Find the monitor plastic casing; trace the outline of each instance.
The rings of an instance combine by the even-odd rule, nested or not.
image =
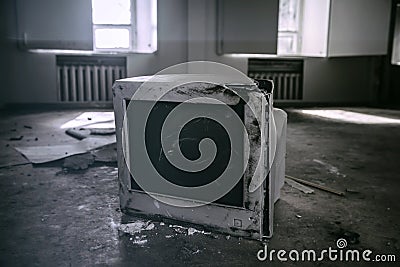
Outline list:
[[[113,102],[115,115],[117,144],[119,189],[120,204],[122,212],[132,215],[148,217],[154,219],[169,221],[180,221],[186,223],[198,225],[205,228],[237,236],[255,239],[270,238],[273,232],[273,224],[274,204],[279,198],[284,179],[285,172],[286,112],[272,108],[272,98],[262,91],[256,90],[249,90],[245,93],[248,99],[244,109],[244,123],[250,142],[249,160],[243,177],[244,181],[243,207],[236,207],[214,203],[196,207],[177,207],[156,200],[145,192],[131,189],[131,176],[123,153],[124,137],[125,130],[123,122],[127,107],[127,103],[142,84],[151,78],[151,76],[140,76],[116,81],[113,87]],[[166,94],[163,99],[173,102],[182,102],[193,97],[214,97],[227,104],[232,103],[232,94],[227,94],[222,90],[213,90],[213,86],[207,83],[201,84],[197,83],[192,85],[186,84],[178,87]],[[175,75],[165,75],[156,79],[155,83],[166,83],[180,78]],[[263,180],[262,184],[252,192],[251,187],[258,181]],[[260,161],[262,168],[258,168],[256,174],[256,164]],[[253,125],[256,118],[260,125]],[[200,86],[203,90],[193,90]],[[249,105],[251,105],[255,113],[250,110]],[[182,199],[183,202],[191,200]],[[226,85],[231,81],[226,80]],[[165,196],[173,198],[175,196]]]

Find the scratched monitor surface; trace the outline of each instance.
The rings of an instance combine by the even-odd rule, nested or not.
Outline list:
[[[232,167],[237,169],[238,174],[243,168],[243,143],[235,144],[235,151],[231,151],[231,146],[230,139],[224,127],[214,120],[203,117],[196,118],[188,122],[182,129],[179,135],[179,146],[183,155],[190,160],[197,160],[200,156],[200,152],[198,148],[200,141],[206,138],[211,138],[215,143],[217,150],[216,156],[210,165],[206,169],[196,172],[190,172],[179,169],[170,163],[166,156],[161,144],[161,131],[164,122],[169,113],[181,104],[182,111],[193,109],[193,104],[198,109],[203,109],[210,113],[215,113],[227,112],[217,104],[197,103],[190,103],[184,104],[177,102],[160,101],[154,104],[154,102],[142,100],[135,100],[134,108],[130,108],[127,117],[130,125],[134,125],[130,127],[129,140],[130,154],[134,161],[135,155],[135,144],[143,134],[133,126],[143,120],[140,110],[150,107],[154,105],[146,122],[145,139],[145,143],[148,155],[157,172],[170,182],[180,186],[193,187],[205,185],[217,179],[224,171],[227,167],[229,162],[231,152],[241,155],[241,161],[242,165],[235,163]],[[242,177],[236,185],[226,194],[215,202],[219,204],[228,205],[238,207],[243,207],[244,186]],[[244,118],[244,102],[241,101],[236,105],[229,106],[239,117],[243,122]],[[131,189],[143,191],[142,190],[131,174]],[[151,192],[169,195],[168,192],[164,192],[162,188],[154,188]],[[179,120],[179,114],[174,114],[176,120]],[[243,133],[239,133],[244,139]],[[178,194],[173,197],[180,197]],[[218,114],[223,116],[228,114]]]

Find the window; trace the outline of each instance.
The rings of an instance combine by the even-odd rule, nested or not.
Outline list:
[[[16,21],[17,39],[20,47],[36,53],[78,54],[131,53],[154,53],[157,49],[157,0],[39,0],[16,0]]]
[[[92,0],[92,11],[93,33],[93,49],[96,51],[131,51],[133,47],[133,41],[132,6],[130,0]]]
[[[157,0],[92,0],[92,14],[93,36],[93,50],[101,52],[128,52],[151,53],[157,50]]]
[[[298,42],[300,34],[300,0],[279,0],[279,12],[278,35],[278,55],[289,55],[298,54]]]
[[[395,22],[394,37],[393,41],[392,58],[392,64],[396,65],[400,65],[400,5],[399,3],[396,7],[396,15]]]
[[[157,0],[91,0],[92,4],[93,49],[94,51],[103,52],[128,52],[151,53],[157,50]]]

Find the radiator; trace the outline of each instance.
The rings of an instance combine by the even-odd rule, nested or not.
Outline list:
[[[301,100],[303,95],[302,89],[303,71],[303,62],[300,60],[279,60],[249,59],[249,66],[248,77],[256,79],[268,79],[273,80],[274,84],[274,99],[279,100]]]
[[[300,87],[300,78],[301,80],[300,74],[286,73],[272,73],[265,72],[261,73],[252,73],[249,78],[260,79],[269,79],[274,81],[275,90],[274,93],[274,98],[280,100],[298,100],[302,98]]]
[[[126,76],[126,58],[99,57],[93,56],[84,57],[78,56],[57,56],[57,83],[59,100],[63,102],[103,102],[112,100],[112,86],[115,80],[127,77]]]

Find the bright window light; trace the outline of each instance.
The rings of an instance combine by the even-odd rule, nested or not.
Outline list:
[[[234,53],[232,54],[225,54],[224,56],[232,57],[237,58],[247,58],[251,57],[264,58],[275,58],[279,57],[275,54],[247,54],[243,53],[239,54]]]
[[[131,13],[130,0],[92,0],[92,15],[93,24],[104,24],[119,25],[123,24],[127,25],[131,24]]]
[[[278,54],[283,55],[287,54],[285,55],[293,54],[297,52],[297,34],[295,33],[279,33],[278,36]]]
[[[278,55],[289,55],[298,53],[298,49],[297,45],[299,33],[299,28],[300,21],[299,17],[300,13],[300,0],[279,0],[279,9],[278,32]]]
[[[131,0],[92,0],[92,16],[93,38],[93,51],[96,53],[128,53],[132,52],[145,53],[152,53],[157,50],[157,0],[140,0],[135,1]]]
[[[302,113],[321,117],[331,119],[352,123],[363,124],[400,124],[400,119],[394,119],[380,116],[364,114],[363,113],[353,112],[341,110],[301,110]]]
[[[127,29],[122,29],[118,28],[116,29],[104,28],[102,29],[95,29],[95,35],[94,33],[95,39],[95,47],[101,49],[114,49],[112,48],[119,49],[126,49],[130,48],[130,31]]]
[[[280,0],[279,3],[279,21],[278,19],[279,24],[278,25],[279,31],[294,32],[298,31],[298,25],[299,1],[297,0]]]
[[[396,9],[396,14],[395,25],[393,42],[392,57],[392,64],[396,65],[400,65],[400,4],[397,4]]]

